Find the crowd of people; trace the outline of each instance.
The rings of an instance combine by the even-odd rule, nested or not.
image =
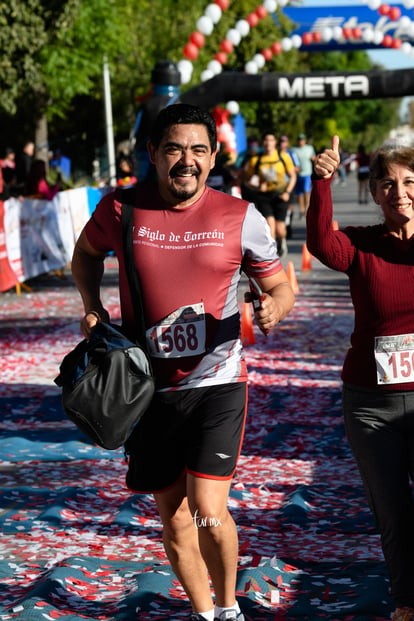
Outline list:
[[[51,200],[64,186],[62,177],[58,171],[55,182],[51,183],[48,178],[47,171],[47,163],[43,160],[35,157],[35,143],[32,141],[27,141],[23,146],[20,152],[16,154],[16,152],[13,148],[7,147],[4,152],[4,157],[0,159],[0,165],[3,182],[3,186],[2,199],[23,196]]]
[[[292,224],[295,212],[295,203],[298,207],[297,219],[302,219],[306,214],[309,205],[312,183],[311,178],[316,155],[315,148],[304,133],[297,134],[295,143],[291,146],[289,137],[285,135],[277,135],[273,130],[264,132],[260,141],[256,136],[248,139],[246,152],[239,155],[235,163],[228,153],[223,153],[224,145],[220,144],[220,176],[217,176],[217,166],[207,180],[209,186],[236,195],[240,187],[240,197],[253,202],[268,222],[272,236],[276,240],[279,257],[284,258],[288,252],[287,240],[292,236]],[[369,164],[370,155],[361,144],[356,155],[352,155],[340,150],[340,163],[335,174],[335,181],[345,185],[353,162],[357,171],[359,203],[368,203],[367,184],[367,159]]]

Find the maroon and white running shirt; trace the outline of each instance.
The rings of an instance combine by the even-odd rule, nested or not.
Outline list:
[[[259,277],[271,276],[281,270],[282,266],[265,220],[252,204],[207,187],[201,198],[190,206],[183,209],[173,207],[162,200],[155,185],[146,183],[139,186],[134,214],[134,259],[142,287],[148,348],[150,352],[158,389],[173,390],[244,381],[248,378],[240,338],[240,322],[237,289],[242,269],[248,275]],[[120,214],[121,206],[113,192],[101,199],[85,228],[88,241],[98,251],[115,251],[119,261],[121,313],[123,324],[128,330],[133,329],[133,313],[123,261]]]

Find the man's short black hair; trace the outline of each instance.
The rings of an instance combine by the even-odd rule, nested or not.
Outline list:
[[[210,113],[196,106],[180,103],[170,105],[162,109],[159,113],[154,123],[150,133],[150,142],[156,147],[158,147],[167,130],[173,125],[182,124],[195,124],[204,125],[206,128],[212,152],[216,151],[217,147],[217,130],[215,121]]]

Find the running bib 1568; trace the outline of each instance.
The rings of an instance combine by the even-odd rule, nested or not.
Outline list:
[[[197,355],[204,353],[205,349],[206,331],[205,320],[204,303],[199,303],[181,307],[166,317],[160,322],[146,331],[146,338],[149,352],[151,356],[162,358],[168,357],[173,358]]]
[[[402,335],[375,337],[375,356],[377,371],[377,384],[386,384],[405,383],[414,381],[414,334],[406,334]]]

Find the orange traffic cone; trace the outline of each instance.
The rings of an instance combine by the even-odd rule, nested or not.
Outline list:
[[[302,270],[306,271],[312,269],[311,262],[312,255],[310,253],[307,247],[306,243],[304,243],[302,249]]]
[[[255,340],[253,324],[251,306],[250,302],[244,302],[241,319],[241,340],[244,345],[254,344]]]
[[[332,223],[332,229],[335,230],[339,230],[339,226],[337,221],[335,219]]]
[[[295,294],[299,293],[299,289],[298,282],[297,280],[293,262],[289,261],[287,265],[287,275],[288,279],[293,291]]]

